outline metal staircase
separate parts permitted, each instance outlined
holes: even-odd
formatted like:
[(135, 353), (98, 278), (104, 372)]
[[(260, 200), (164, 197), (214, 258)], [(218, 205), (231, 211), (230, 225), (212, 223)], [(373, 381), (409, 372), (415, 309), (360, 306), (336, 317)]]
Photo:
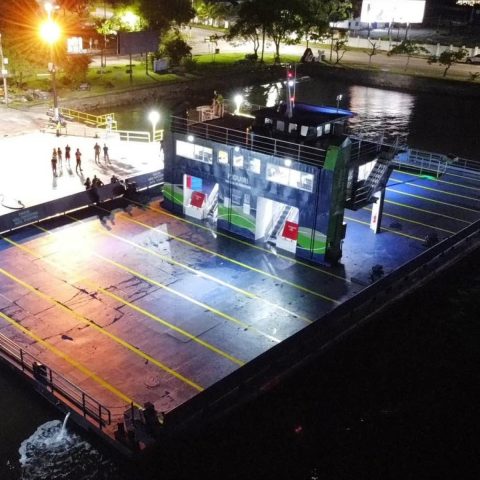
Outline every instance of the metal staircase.
[(373, 194), (385, 186), (392, 170), (390, 155), (380, 155), (370, 174), (361, 186), (356, 189), (355, 195), (353, 201), (352, 209), (355, 210), (359, 209), (373, 202)]
[(278, 235), (282, 230), (288, 217), (293, 209), (291, 206), (285, 205), (281, 213), (275, 222), (272, 222), (272, 227), (270, 232), (265, 235), (268, 240), (266, 242), (275, 243)]

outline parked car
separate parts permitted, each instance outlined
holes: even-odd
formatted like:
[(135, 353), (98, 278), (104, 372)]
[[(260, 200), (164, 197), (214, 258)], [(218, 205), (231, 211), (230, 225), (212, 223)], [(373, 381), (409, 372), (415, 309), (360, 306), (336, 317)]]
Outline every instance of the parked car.
[(478, 55), (474, 55), (466, 58), (466, 63), (473, 64), (480, 64), (480, 54), (476, 54)]

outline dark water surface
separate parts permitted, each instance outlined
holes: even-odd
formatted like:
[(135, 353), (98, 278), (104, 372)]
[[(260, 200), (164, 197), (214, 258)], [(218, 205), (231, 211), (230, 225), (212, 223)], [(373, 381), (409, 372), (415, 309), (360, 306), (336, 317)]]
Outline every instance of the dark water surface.
[[(67, 438), (58, 441), (62, 417), (7, 369), (0, 365), (0, 480), (122, 479), (283, 479), (454, 479), (477, 478), (480, 474), (480, 417), (478, 410), (480, 386), (480, 251), (416, 294), (391, 307), (381, 320), (366, 326), (272, 392), (237, 412), (234, 416), (171, 449), (164, 448), (147, 465), (137, 466), (121, 463), (110, 453), (68, 427)], [(313, 82), (302, 84), (297, 93), (298, 101), (333, 104), (338, 93), (344, 94), (341, 106), (358, 112), (351, 128), (366, 135), (384, 133), (386, 138), (398, 137), (413, 147), (479, 159), (478, 123), (472, 113), (480, 111), (480, 101), (427, 95), (417, 95), (353, 86)], [(148, 128), (146, 114), (151, 106), (119, 112), (120, 128)], [(272, 102), (279, 88), (253, 87), (245, 91), (252, 103)]]

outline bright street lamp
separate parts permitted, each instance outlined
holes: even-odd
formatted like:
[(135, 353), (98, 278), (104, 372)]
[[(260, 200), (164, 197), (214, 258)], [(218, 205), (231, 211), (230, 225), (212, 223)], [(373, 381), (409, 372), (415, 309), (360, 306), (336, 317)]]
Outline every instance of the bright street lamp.
[(156, 126), (159, 120), (160, 120), (160, 116), (159, 112), (155, 111), (151, 111), (148, 116), (149, 119), (152, 124), (152, 141), (155, 141), (156, 133)]
[[(48, 14), (48, 19), (40, 25), (40, 36), (50, 47), (50, 61), (48, 65), (48, 69), (51, 74), (54, 108), (54, 120), (59, 121), (59, 116), (58, 101), (56, 85), (56, 67), (53, 56), (53, 46), (59, 39), (61, 35), (61, 31), (59, 25), (50, 18), (52, 5), (47, 3), (45, 6)], [(51, 6), (47, 9), (47, 5)]]
[(243, 102), (244, 99), (242, 95), (238, 94), (236, 96), (235, 94), (234, 100), (236, 107), (235, 113), (238, 114), (240, 113), (240, 107)]

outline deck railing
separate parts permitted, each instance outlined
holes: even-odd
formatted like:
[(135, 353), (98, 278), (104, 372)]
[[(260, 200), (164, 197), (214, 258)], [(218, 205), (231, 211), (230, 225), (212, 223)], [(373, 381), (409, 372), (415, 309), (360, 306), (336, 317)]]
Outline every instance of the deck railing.
[(89, 417), (95, 421), (101, 429), (111, 423), (111, 411), (79, 387), (68, 380), (59, 373), (46, 366), (42, 362), (5, 336), (0, 333), (0, 356), (20, 370), (31, 378), (33, 378), (60, 401), (66, 404), (72, 404), (77, 407), (84, 417)]
[(325, 160), (326, 151), (319, 148), (255, 134), (251, 132), (228, 128), (209, 123), (201, 122), (196, 122), (180, 117), (172, 117), (172, 124), (171, 128), (173, 132), (185, 134), (236, 147), (241, 147), (265, 154), (278, 156), (292, 160), (317, 166), (322, 166)]

